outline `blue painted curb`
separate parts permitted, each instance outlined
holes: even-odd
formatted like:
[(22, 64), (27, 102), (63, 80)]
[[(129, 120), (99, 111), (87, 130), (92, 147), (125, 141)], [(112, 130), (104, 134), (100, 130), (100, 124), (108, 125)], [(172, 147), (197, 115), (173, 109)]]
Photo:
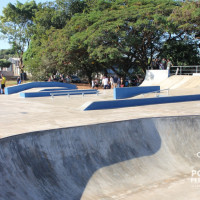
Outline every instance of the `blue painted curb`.
[(177, 96), (163, 97), (149, 98), (137, 99), (125, 100), (99, 101), (91, 103), (91, 104), (84, 109), (84, 111), (89, 110), (93, 110), (108, 109), (121, 108), (125, 107), (129, 107), (140, 106), (157, 104), (172, 103), (182, 102), (191, 101), (199, 101), (200, 99), (200, 95), (185, 95), (183, 96)]
[(32, 83), (27, 83), (14, 86), (8, 87), (5, 88), (5, 94), (7, 95), (20, 92), (25, 90), (33, 88), (46, 87), (64, 87), (68, 89), (77, 89), (76, 85), (68, 84), (69, 83), (53, 82), (30, 82)]

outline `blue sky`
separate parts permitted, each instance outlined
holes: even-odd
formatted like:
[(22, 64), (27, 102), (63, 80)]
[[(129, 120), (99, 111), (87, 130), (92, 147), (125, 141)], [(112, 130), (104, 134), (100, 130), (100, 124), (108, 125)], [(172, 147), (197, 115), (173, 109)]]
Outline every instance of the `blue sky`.
[[(8, 3), (10, 3), (14, 4), (18, 1), (16, 0), (1, 0), (0, 5), (0, 15), (2, 15), (2, 11), (4, 7), (6, 7)], [(0, 49), (9, 49), (10, 47), (10, 45), (9, 45), (7, 40), (5, 38), (4, 40), (0, 40)], [(36, 3), (43, 2), (52, 1), (54, 0), (35, 0)], [(19, 2), (23, 3), (27, 2), (27, 0), (19, 0)]]

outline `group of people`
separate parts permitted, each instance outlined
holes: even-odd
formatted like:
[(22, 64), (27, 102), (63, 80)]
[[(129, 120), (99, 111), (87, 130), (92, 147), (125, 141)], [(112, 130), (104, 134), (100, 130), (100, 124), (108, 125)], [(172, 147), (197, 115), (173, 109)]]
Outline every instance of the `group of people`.
[(0, 76), (1, 87), (1, 91), (0, 94), (4, 94), (6, 92), (4, 90), (6, 82), (6, 78), (2, 73)]
[(152, 70), (153, 69), (159, 69), (164, 70), (165, 69), (170, 70), (171, 66), (173, 66), (172, 61), (171, 63), (170, 59), (166, 59), (164, 58), (161, 60), (157, 58), (158, 59), (153, 59), (150, 66)]
[(64, 75), (62, 74), (58, 75), (51, 75), (48, 79), (47, 77), (45, 81), (52, 82), (65, 82), (64, 77)]
[(131, 82), (133, 81), (129, 79), (124, 80), (121, 76), (121, 78), (116, 75), (114, 76), (109, 76), (111, 77), (104, 76), (100, 81), (97, 79), (92, 79), (92, 83), (91, 83), (93, 90), (94, 88), (98, 89), (98, 87), (103, 87), (105, 89), (110, 89), (114, 88), (125, 87), (134, 86), (134, 83), (136, 87), (138, 84), (139, 86), (139, 80), (138, 83), (136, 79), (136, 83)]

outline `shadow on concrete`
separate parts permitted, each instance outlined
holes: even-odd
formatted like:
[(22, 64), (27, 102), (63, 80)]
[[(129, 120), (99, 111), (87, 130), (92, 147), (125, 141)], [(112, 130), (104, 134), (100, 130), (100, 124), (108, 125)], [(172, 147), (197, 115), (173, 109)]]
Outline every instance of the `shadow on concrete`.
[(80, 200), (83, 193), (88, 182), (94, 173), (99, 169), (114, 164), (132, 159), (155, 154), (161, 148), (161, 140), (153, 121), (150, 119), (139, 119), (94, 125), (36, 132), (29, 133), (6, 138), (0, 140), (0, 199), (13, 200)]

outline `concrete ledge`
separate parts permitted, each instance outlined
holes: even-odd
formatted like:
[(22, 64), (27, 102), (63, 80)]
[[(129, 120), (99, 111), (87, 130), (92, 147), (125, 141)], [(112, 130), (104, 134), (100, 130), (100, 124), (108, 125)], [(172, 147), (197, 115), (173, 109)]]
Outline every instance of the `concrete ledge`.
[(62, 90), (58, 91), (52, 90), (45, 92), (47, 91), (43, 92), (44, 91), (40, 92), (22, 92), (20, 93), (20, 97), (26, 98), (33, 97), (48, 97), (46, 96), (50, 97), (51, 95), (49, 94), (54, 93), (54, 96), (67, 96), (67, 94), (62, 94), (65, 93), (70, 92), (70, 96), (73, 95), (81, 95), (83, 91), (85, 95), (86, 94), (96, 94), (97, 92), (97, 90), (91, 90), (93, 89), (87, 90), (79, 90), (75, 89), (77, 90), (64, 90), (64, 91)]
[(129, 107), (140, 106), (157, 104), (172, 103), (182, 102), (189, 101), (200, 101), (200, 95), (185, 95), (183, 96), (176, 96), (151, 98), (135, 99), (127, 100), (105, 101), (101, 101), (93, 102), (89, 105), (87, 107), (83, 108), (84, 111), (89, 110), (93, 110), (108, 109), (121, 108), (125, 107)]
[(68, 89), (77, 89), (76, 85), (68, 84), (68, 83), (52, 82), (30, 82), (32, 83), (27, 83), (14, 86), (8, 87), (5, 88), (5, 94), (7, 95), (23, 91), (29, 89), (33, 88), (46, 87), (64, 87)]
[(138, 95), (145, 93), (152, 92), (160, 90), (160, 86), (147, 86), (143, 87), (130, 87), (118, 88), (114, 88), (114, 99), (121, 99), (128, 98)]

